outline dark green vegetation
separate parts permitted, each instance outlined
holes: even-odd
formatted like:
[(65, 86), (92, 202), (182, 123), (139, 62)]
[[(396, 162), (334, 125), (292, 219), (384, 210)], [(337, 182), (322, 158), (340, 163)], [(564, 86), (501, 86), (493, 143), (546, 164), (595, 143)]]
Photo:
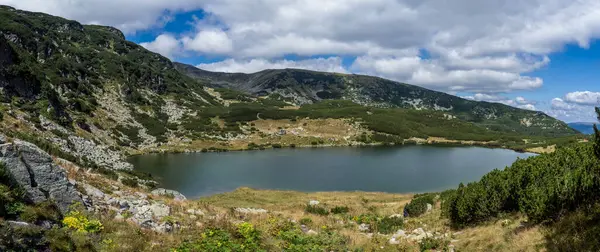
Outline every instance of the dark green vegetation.
[(418, 217), (427, 212), (427, 205), (429, 204), (433, 206), (434, 204), (435, 194), (424, 194), (422, 195), (415, 195), (413, 199), (410, 203), (405, 206), (405, 210), (409, 217)]
[(342, 99), (373, 107), (439, 110), (455, 116), (464, 121), (471, 122), (483, 128), (487, 128), (493, 131), (507, 133), (516, 133), (526, 135), (561, 136), (577, 133), (564, 123), (554, 119), (540, 112), (524, 110), (497, 103), (477, 102), (411, 85), (369, 76), (327, 73), (293, 69), (277, 70), (267, 70), (252, 74), (225, 73), (209, 72), (184, 64), (176, 63), (177, 68), (191, 77), (201, 80), (214, 87), (234, 89), (249, 95), (262, 96), (278, 96), (298, 104), (310, 104), (325, 100), (337, 100)]
[[(552, 249), (559, 251), (598, 251), (600, 243), (592, 234), (597, 233), (600, 216), (597, 209), (600, 202), (600, 157), (598, 153), (600, 146), (600, 134), (596, 129), (595, 142), (591, 144), (579, 144), (561, 148), (553, 153), (516, 161), (512, 166), (502, 171), (496, 170), (484, 176), (480, 181), (466, 185), (460, 185), (457, 190), (447, 192), (448, 196), (443, 203), (446, 214), (453, 225), (459, 227), (478, 224), (497, 217), (505, 213), (520, 212), (526, 215), (531, 223), (552, 225), (547, 238)], [(600, 119), (600, 111), (597, 107), (596, 111)]]
[(450, 220), (456, 225), (466, 225), (480, 223), (505, 212), (521, 211), (529, 217), (531, 221), (538, 223), (557, 220), (563, 213), (575, 210), (580, 206), (595, 203), (598, 199), (597, 190), (600, 190), (600, 163), (593, 153), (593, 148), (589, 143), (562, 148), (553, 153), (518, 161), (503, 171), (496, 170), (484, 176), (481, 181), (463, 186), (459, 186), (454, 197), (448, 201)]
[(261, 234), (252, 224), (244, 222), (236, 226), (228, 225), (226, 228), (220, 227), (209, 228), (205, 231), (199, 237), (186, 242), (176, 248), (176, 251), (192, 252), (193, 251), (263, 251), (292, 251), (296, 252), (313, 251), (344, 251), (348, 246), (348, 238), (334, 232), (323, 231), (316, 235), (311, 235), (303, 233), (298, 225), (289, 221), (285, 221), (279, 220), (267, 230), (268, 234), (272, 235), (277, 240), (265, 239)]
[[(228, 107), (211, 107), (203, 108), (198, 111), (199, 118), (218, 117), (226, 121), (227, 128), (223, 129), (218, 128), (212, 121), (204, 119), (191, 119), (186, 123), (186, 128), (192, 129), (196, 128), (205, 130), (209, 132), (218, 133), (224, 130), (231, 132), (240, 132), (237, 124), (252, 121), (258, 118), (265, 119), (285, 119), (310, 118), (314, 119), (333, 118), (352, 118), (376, 133), (369, 136), (363, 136), (358, 140), (363, 142), (404, 143), (406, 139), (413, 137), (426, 138), (432, 136), (456, 140), (495, 141), (486, 145), (517, 149), (558, 144), (572, 143), (577, 141), (578, 135), (551, 138), (540, 136), (535, 136), (491, 130), (477, 124), (457, 119), (449, 119), (446, 113), (434, 111), (397, 108), (380, 108), (368, 107), (344, 100), (326, 100), (317, 103), (304, 105), (297, 110), (282, 110), (276, 107), (255, 103), (239, 103), (233, 104)], [(525, 138), (530, 140), (528, 144), (523, 143)]]

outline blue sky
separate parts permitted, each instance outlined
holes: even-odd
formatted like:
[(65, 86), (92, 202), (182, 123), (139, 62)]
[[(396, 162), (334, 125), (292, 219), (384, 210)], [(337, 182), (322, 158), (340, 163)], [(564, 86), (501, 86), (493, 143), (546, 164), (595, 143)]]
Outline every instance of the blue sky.
[(302, 68), (323, 71), (366, 74), (378, 76), (462, 96), (469, 99), (498, 102), (521, 108), (541, 111), (565, 121), (594, 121), (593, 108), (600, 100), (600, 41), (600, 0), (524, 0), (520, 1), (472, 0), (443, 1), (439, 0), (227, 0), (47, 0), (42, 2), (35, 0), (0, 0), (0, 4), (7, 4), (17, 8), (54, 14), (82, 22), (114, 26), (124, 31), (128, 39), (172, 59), (208, 70), (232, 72), (254, 72), (269, 68)]

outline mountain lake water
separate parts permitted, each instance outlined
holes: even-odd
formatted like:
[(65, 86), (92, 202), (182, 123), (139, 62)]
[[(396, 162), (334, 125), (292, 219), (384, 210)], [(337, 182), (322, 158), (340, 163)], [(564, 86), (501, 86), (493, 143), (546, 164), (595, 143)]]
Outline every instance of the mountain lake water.
[(159, 187), (176, 190), (192, 199), (235, 190), (240, 187), (249, 187), (259, 189), (291, 190), (308, 192), (321, 191), (365, 191), (399, 193), (412, 193), (438, 191), (457, 187), (460, 182), (466, 183), (479, 180), (482, 176), (496, 168), (503, 169), (518, 159), (536, 155), (529, 153), (520, 153), (510, 150), (473, 147), (404, 146), (402, 147), (363, 147), (276, 149), (272, 150), (212, 153), (166, 154), (153, 154), (130, 157), (129, 161), (133, 164), (136, 170), (149, 173), (159, 182)]

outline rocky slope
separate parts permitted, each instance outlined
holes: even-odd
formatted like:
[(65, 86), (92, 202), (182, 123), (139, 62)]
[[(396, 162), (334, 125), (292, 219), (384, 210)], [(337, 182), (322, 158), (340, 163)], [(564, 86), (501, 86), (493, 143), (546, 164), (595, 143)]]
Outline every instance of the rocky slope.
[(407, 84), (370, 76), (319, 72), (298, 69), (266, 70), (252, 74), (209, 72), (192, 66), (179, 63), (175, 63), (176, 68), (191, 77), (203, 81), (212, 87), (223, 87), (238, 90), (256, 96), (274, 96), (279, 97), (298, 105), (309, 104), (328, 99), (340, 99), (349, 100), (362, 105), (387, 108), (405, 108), (409, 109), (443, 111), (454, 115), (461, 119), (498, 131), (545, 135), (544, 134), (566, 135), (576, 133), (565, 124), (541, 112), (524, 110), (497, 103), (481, 102), (464, 99), (459, 97)]

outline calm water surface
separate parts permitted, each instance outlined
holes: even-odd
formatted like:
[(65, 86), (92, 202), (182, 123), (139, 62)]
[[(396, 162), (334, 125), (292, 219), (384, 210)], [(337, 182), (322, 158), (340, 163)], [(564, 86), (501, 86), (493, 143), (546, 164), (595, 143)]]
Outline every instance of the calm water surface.
[(479, 180), (483, 175), (496, 168), (503, 168), (511, 164), (518, 158), (527, 158), (535, 154), (519, 153), (509, 150), (465, 147), (407, 146), (403, 147), (285, 149), (241, 152), (177, 154), (155, 154), (132, 157), (130, 160), (137, 170), (151, 173), (162, 187), (179, 191), (188, 197), (193, 198), (231, 191), (243, 186), (261, 189), (273, 189), (307, 191), (371, 191), (400, 193), (438, 191), (455, 187), (461, 182), (469, 182)]

